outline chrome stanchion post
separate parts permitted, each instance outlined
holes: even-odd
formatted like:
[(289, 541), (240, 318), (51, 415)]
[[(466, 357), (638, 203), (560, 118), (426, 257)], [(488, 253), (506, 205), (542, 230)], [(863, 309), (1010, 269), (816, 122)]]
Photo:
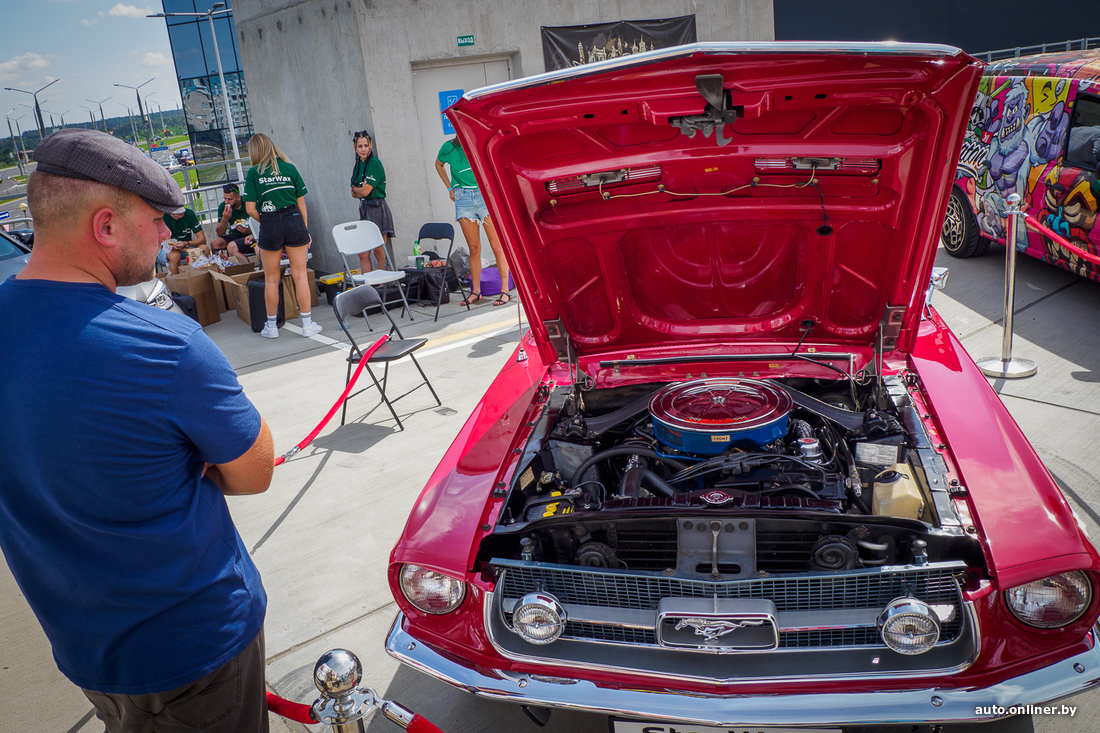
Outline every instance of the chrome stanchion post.
[(1007, 379), (1028, 377), (1037, 373), (1037, 365), (1032, 361), (1025, 359), (1013, 359), (1012, 352), (1014, 301), (1014, 282), (1015, 278), (1017, 229), (1021, 217), (1027, 215), (1020, 211), (1021, 196), (1013, 192), (1008, 198), (1009, 228), (1007, 238), (1005, 278), (1005, 286), (1002, 345), (1000, 358), (990, 357), (979, 360), (976, 365), (988, 377)]
[(314, 681), (321, 695), (313, 704), (311, 709), (314, 718), (331, 726), (333, 733), (364, 733), (363, 716), (374, 706), (376, 699), (374, 692), (369, 688), (358, 688), (363, 674), (360, 660), (352, 652), (342, 649), (333, 649), (322, 655), (315, 666)]

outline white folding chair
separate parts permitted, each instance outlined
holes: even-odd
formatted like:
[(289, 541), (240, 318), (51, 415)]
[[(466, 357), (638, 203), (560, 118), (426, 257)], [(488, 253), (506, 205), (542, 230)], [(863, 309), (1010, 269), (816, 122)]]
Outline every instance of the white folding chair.
[[(332, 229), (332, 236), (345, 264), (345, 272), (349, 273), (359, 266), (358, 255), (384, 245), (384, 239), (377, 225), (369, 221), (355, 221), (335, 225)], [(403, 311), (408, 313), (410, 320), (414, 320), (403, 290), (399, 282), (406, 277), (403, 271), (375, 270), (367, 273), (349, 275), (351, 284), (362, 285), (383, 286), (382, 308), (395, 301), (389, 298), (389, 285), (396, 285)], [(365, 313), (364, 314), (369, 329), (373, 330)], [(357, 257), (354, 261), (348, 258), (352, 256)]]

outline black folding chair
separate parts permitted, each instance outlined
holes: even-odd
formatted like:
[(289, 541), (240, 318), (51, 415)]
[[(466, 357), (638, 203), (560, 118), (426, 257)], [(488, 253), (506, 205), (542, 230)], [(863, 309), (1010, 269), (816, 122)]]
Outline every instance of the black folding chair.
[[(455, 272), (452, 264), (450, 259), (454, 243), (454, 226), (449, 223), (426, 223), (421, 228), (418, 235), (421, 251), (425, 251), (424, 240), (430, 239), (449, 242), (442, 274), (442, 280), (434, 319), (437, 323), (443, 295), (447, 288), (447, 271)], [(467, 300), (465, 291), (460, 280), (455, 273), (460, 292), (463, 296), (463, 303)], [(466, 307), (469, 312), (470, 307), (467, 302)]]
[[(410, 394), (421, 386), (426, 385), (439, 406), (441, 402), (423, 370), (413, 355), (414, 351), (420, 348), (428, 341), (424, 338), (404, 339), (396, 323), (386, 308), (380, 308), (391, 323), (390, 339), (371, 355), (366, 364), (365, 369), (397, 423), (399, 429), (403, 430), (402, 423), (393, 407), (392, 403)], [(353, 367), (362, 360), (363, 352), (352, 335), (348, 322), (349, 317), (370, 307), (381, 304), (381, 297), (371, 285), (362, 285), (337, 295), (333, 302), (333, 308), (340, 326), (349, 339), (351, 350), (347, 359), (348, 365), (345, 386), (350, 380)], [(387, 394), (389, 364), (408, 355), (424, 380), (417, 386), (397, 397), (391, 399)], [(380, 383), (369, 365), (376, 363), (385, 364), (383, 378)], [(370, 387), (348, 396), (344, 403), (340, 425), (345, 424), (347, 401)]]

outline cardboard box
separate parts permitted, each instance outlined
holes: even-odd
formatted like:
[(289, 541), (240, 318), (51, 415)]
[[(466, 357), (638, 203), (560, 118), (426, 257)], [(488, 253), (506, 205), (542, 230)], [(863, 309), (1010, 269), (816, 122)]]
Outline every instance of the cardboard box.
[[(236, 309), (236, 294), (237, 286), (229, 284), (220, 279), (215, 279), (214, 284), (220, 312), (225, 312)], [(251, 273), (256, 270), (252, 264), (247, 263), (228, 266), (223, 270), (212, 271), (231, 277), (235, 275)]]
[(166, 284), (171, 291), (191, 296), (195, 299), (198, 322), (204, 327), (220, 321), (217, 297), (215, 291), (212, 273), (205, 271), (186, 271), (176, 275), (170, 275), (165, 280)]
[[(296, 288), (290, 274), (283, 277), (284, 299), (287, 320), (300, 316), (300, 309), (296, 295)], [(307, 269), (306, 273), (310, 292), (310, 310), (319, 305), (316, 277), (316, 273), (311, 269)]]
[(249, 271), (231, 275), (218, 272), (211, 273), (211, 277), (222, 286), (227, 305), (227, 310), (234, 309), (240, 319), (251, 326), (251, 317), (247, 293), (248, 283), (253, 280), (261, 280), (265, 277), (263, 271)]

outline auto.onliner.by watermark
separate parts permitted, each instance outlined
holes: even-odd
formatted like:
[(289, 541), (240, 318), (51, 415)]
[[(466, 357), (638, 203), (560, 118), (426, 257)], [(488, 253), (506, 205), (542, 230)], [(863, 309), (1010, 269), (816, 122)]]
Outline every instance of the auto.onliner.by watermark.
[(995, 715), (999, 716), (1012, 715), (1067, 715), (1071, 717), (1075, 714), (1076, 706), (1058, 705), (1041, 706), (1028, 704), (1026, 705), (1005, 707), (996, 705), (986, 706), (977, 706), (974, 711), (979, 715)]

